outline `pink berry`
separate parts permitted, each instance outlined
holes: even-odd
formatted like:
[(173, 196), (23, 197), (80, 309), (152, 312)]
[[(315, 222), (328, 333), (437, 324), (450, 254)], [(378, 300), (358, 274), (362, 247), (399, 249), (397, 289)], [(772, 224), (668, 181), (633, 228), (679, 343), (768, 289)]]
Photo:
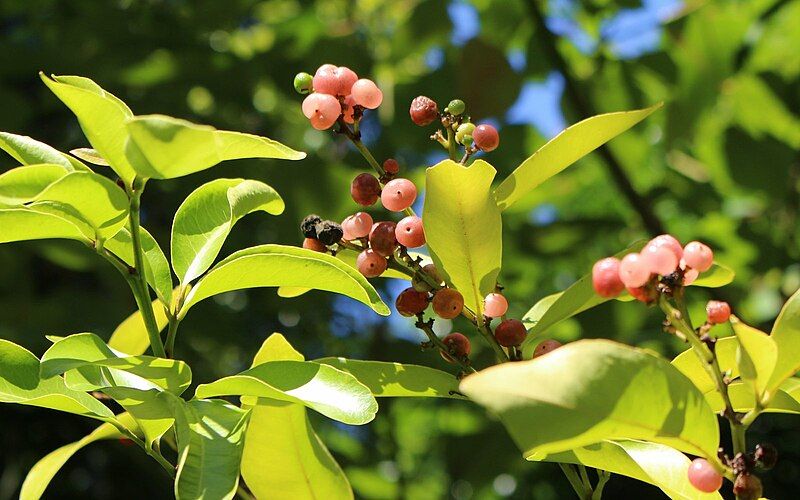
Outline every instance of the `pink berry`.
[(336, 95), (339, 87), (339, 81), (336, 74), (337, 66), (330, 64), (324, 64), (317, 69), (313, 78), (312, 83), (314, 92), (334, 96)]
[(548, 353), (562, 346), (562, 343), (556, 340), (552, 339), (548, 339), (541, 342), (536, 346), (533, 353), (532, 358), (536, 358)]
[(499, 134), (495, 127), (487, 124), (477, 125), (472, 134), (473, 139), (476, 146), (483, 151), (488, 152), (492, 151), (498, 147), (499, 143)]
[(362, 212), (358, 212), (346, 218), (342, 225), (343, 230), (353, 236), (353, 239), (367, 237), (373, 225), (373, 219), (368, 213)]
[(367, 173), (362, 173), (355, 177), (351, 184), (351, 195), (354, 201), (359, 204), (365, 206), (373, 205), (377, 200), (380, 195), (381, 191), (380, 183), (374, 175)]
[(373, 225), (369, 234), (369, 240), (370, 248), (376, 253), (384, 257), (390, 256), (397, 247), (398, 243), (395, 235), (396, 225), (394, 222), (384, 221)]
[(350, 232), (349, 227), (351, 220), (353, 216), (351, 215), (345, 218), (341, 223), (342, 233), (342, 239), (346, 241), (351, 241), (356, 239), (357, 237)]
[(644, 262), (640, 254), (636, 253), (632, 253), (625, 256), (622, 260), (619, 267), (619, 276), (625, 287), (636, 288), (643, 286), (650, 278), (651, 272)]
[(686, 269), (685, 264), (683, 260), (681, 260), (682, 263), (681, 268), (685, 269), (684, 274), (683, 285), (688, 286), (695, 282), (699, 275), (699, 271), (695, 269)]
[(370, 249), (366, 249), (359, 254), (356, 262), (358, 271), (363, 275), (368, 278), (380, 276), (387, 269), (387, 260)]
[(624, 284), (620, 277), (620, 261), (613, 257), (609, 257), (596, 262), (593, 267), (592, 274), (593, 287), (599, 296), (610, 298), (617, 296), (624, 288)]
[(345, 96), (351, 94), (351, 89), (358, 79), (358, 77), (354, 71), (344, 66), (340, 66), (334, 71), (337, 82), (337, 95)]
[(425, 245), (425, 235), (423, 227), (422, 219), (413, 215), (405, 217), (398, 222), (395, 231), (397, 242), (408, 248), (416, 248)]
[(352, 94), (357, 104), (369, 109), (375, 109), (382, 103), (383, 95), (381, 91), (373, 81), (368, 79), (360, 79), (352, 85)]
[(696, 458), (691, 463), (688, 470), (688, 478), (690, 483), (698, 490), (707, 493), (712, 493), (718, 490), (722, 486), (723, 478), (707, 460), (700, 458)]
[(649, 244), (641, 251), (640, 258), (642, 263), (651, 273), (665, 276), (671, 274), (678, 268), (679, 260), (673, 249), (665, 245)]
[(700, 272), (704, 272), (711, 268), (713, 261), (713, 251), (706, 245), (697, 241), (692, 241), (685, 246), (683, 258), (687, 266)]
[(712, 324), (719, 324), (727, 322), (731, 315), (731, 310), (730, 306), (727, 302), (711, 300), (707, 303), (706, 310), (708, 322)]
[(347, 95), (344, 100), (344, 106), (342, 111), (342, 115), (345, 122), (350, 124), (354, 123), (354, 107), (356, 104), (354, 99), (351, 95)]
[(324, 130), (330, 128), (336, 121), (341, 113), (341, 106), (338, 100), (334, 97), (330, 95), (318, 93), (312, 93), (305, 98), (302, 104), (302, 109), (304, 114), (310, 121), (313, 127), (318, 130)]
[(680, 243), (674, 236), (667, 234), (663, 234), (656, 237), (649, 242), (647, 246), (653, 245), (658, 246), (664, 246), (668, 248), (673, 251), (679, 261), (683, 255), (683, 249)]
[(384, 207), (391, 211), (400, 212), (410, 207), (415, 201), (417, 194), (416, 186), (410, 180), (402, 178), (398, 178), (390, 181), (385, 185), (381, 195), (381, 200)]
[(501, 293), (489, 293), (484, 300), (484, 315), (491, 318), (497, 318), (502, 316), (508, 311), (508, 303), (506, 298)]

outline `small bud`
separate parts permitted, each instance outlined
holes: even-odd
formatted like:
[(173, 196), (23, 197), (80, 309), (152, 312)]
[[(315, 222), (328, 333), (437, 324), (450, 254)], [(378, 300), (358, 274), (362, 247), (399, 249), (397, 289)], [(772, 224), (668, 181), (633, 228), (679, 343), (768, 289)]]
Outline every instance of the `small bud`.
[(313, 76), (305, 72), (301, 72), (296, 75), (294, 79), (294, 87), (297, 92), (301, 94), (309, 94), (312, 90)]
[(465, 102), (459, 99), (453, 99), (447, 106), (449, 113), (455, 116), (458, 116), (464, 113), (465, 109)]
[(456, 131), (455, 137), (457, 142), (464, 144), (464, 137), (468, 136), (472, 137), (473, 132), (475, 129), (475, 124), (469, 122), (460, 124)]

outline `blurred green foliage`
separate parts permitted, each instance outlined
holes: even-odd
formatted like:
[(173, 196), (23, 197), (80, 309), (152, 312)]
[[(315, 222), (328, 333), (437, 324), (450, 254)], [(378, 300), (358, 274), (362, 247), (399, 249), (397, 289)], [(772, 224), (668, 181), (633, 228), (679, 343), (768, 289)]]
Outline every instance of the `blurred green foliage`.
[[(501, 148), (487, 156), (501, 179), (547, 139), (545, 127), (507, 123), (507, 112), (527, 86), (553, 80), (556, 67), (531, 11), (541, 8), (558, 37), (554, 45), (568, 65), (568, 78), (595, 113), (640, 108), (664, 100), (665, 108), (611, 143), (609, 150), (665, 228), (683, 240), (698, 238), (714, 246), (719, 260), (737, 271), (735, 283), (719, 291), (691, 290), (692, 310), (700, 314), (710, 292), (733, 303), (736, 314), (754, 325), (768, 327), (785, 298), (800, 286), (798, 219), (800, 170), (800, 0), (644, 2), (645, 6), (679, 4), (651, 26), (633, 17), (621, 42), (608, 24), (641, 5), (639, 1), (431, 0), (227, 0), (4, 0), (0, 5), (0, 130), (29, 135), (64, 150), (87, 146), (74, 117), (40, 82), (36, 72), (86, 75), (125, 100), (137, 114), (160, 112), (227, 129), (264, 134), (310, 154), (304, 162), (236, 161), (190, 177), (152, 184), (145, 195), (143, 223), (165, 247), (173, 214), (185, 196), (202, 183), (219, 176), (253, 178), (268, 182), (284, 196), (288, 210), (280, 217), (248, 217), (237, 225), (221, 253), (268, 242), (299, 243), (298, 221), (309, 212), (340, 219), (356, 209), (347, 192), (351, 177), (368, 167), (341, 139), (308, 127), (291, 84), (294, 74), (332, 61), (375, 79), (384, 90), (385, 104), (367, 120), (364, 137), (380, 160), (394, 155), (416, 180), (439, 151), (407, 117), (407, 104), (421, 93), (444, 103), (462, 97), (474, 119), (495, 118), (501, 126)], [(347, 472), (359, 498), (564, 498), (572, 494), (554, 464), (526, 464), (502, 428), (476, 407), (456, 401), (383, 400), (378, 420), (364, 428), (339, 428), (321, 420), (314, 423)], [(230, 293), (197, 308), (183, 326), (177, 354), (191, 364), (198, 384), (243, 370), (267, 334), (280, 330), (309, 358), (328, 355), (403, 361), (442, 366), (438, 356), (418, 350), (414, 329), (399, 321), (381, 322), (371, 312), (317, 291), (295, 299), (278, 299), (273, 289)], [(593, 262), (646, 235), (640, 216), (621, 195), (602, 156), (593, 153), (509, 209), (504, 220), (504, 264), (501, 277), (511, 304), (510, 315), (519, 317), (541, 297), (563, 289), (589, 270)], [(136, 306), (114, 269), (73, 242), (35, 242), (0, 246), (0, 335), (41, 354), (47, 344), (42, 334), (65, 335), (89, 330), (105, 338)], [(168, 480), (138, 450), (103, 442), (85, 450), (57, 477), (48, 493), (55, 498), (170, 497)], [(33, 408), (5, 406), (0, 410), (0, 498), (13, 498), (27, 469), (44, 454), (87, 433), (93, 423)], [(608, 337), (673, 355), (683, 347), (660, 332), (660, 315), (635, 303), (613, 303), (587, 312), (547, 332), (563, 342), (582, 337)], [(776, 442), (783, 455), (779, 466), (763, 480), (770, 498), (789, 498), (800, 482), (800, 433), (788, 416), (765, 415), (753, 428), (753, 444), (764, 438)], [(567, 92), (552, 102), (540, 100), (520, 113), (532, 123), (563, 114), (567, 124), (583, 118)], [(660, 498), (657, 489), (615, 476), (606, 488), (607, 497)], [(624, 48), (639, 36), (655, 36), (652, 46), (631, 56)], [(489, 362), (486, 348), (476, 357), (479, 366)], [(1, 158), (3, 171), (15, 164), (9, 157)]]

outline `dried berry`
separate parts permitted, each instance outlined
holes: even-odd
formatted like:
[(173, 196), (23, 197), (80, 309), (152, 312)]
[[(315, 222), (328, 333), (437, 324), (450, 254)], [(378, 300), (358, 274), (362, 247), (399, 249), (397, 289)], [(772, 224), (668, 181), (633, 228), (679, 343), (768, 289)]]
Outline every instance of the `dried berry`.
[(418, 96), (411, 103), (409, 112), (412, 120), (417, 126), (427, 126), (438, 118), (439, 114), (436, 102), (425, 96)]
[(313, 239), (317, 239), (316, 225), (323, 220), (317, 215), (315, 214), (310, 214), (303, 219), (300, 226), (301, 231), (304, 237)]
[(317, 239), (325, 245), (332, 245), (342, 240), (343, 232), (342, 226), (333, 221), (325, 220), (316, 224)]

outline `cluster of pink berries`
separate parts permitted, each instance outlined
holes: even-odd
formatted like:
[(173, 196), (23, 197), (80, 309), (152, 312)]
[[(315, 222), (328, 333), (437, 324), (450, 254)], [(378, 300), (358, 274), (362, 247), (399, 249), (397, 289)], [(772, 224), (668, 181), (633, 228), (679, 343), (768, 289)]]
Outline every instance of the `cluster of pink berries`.
[(347, 67), (324, 64), (318, 68), (313, 77), (307, 73), (300, 73), (295, 76), (294, 83), (295, 89), (302, 94), (309, 94), (302, 103), (302, 109), (304, 114), (314, 128), (318, 130), (326, 130), (333, 126), (341, 117), (345, 123), (353, 123), (359, 119), (364, 109), (375, 109), (382, 103), (383, 95), (381, 91), (373, 81), (368, 79), (359, 79), (356, 73)]
[(657, 292), (654, 286), (658, 276), (669, 277), (671, 285), (688, 285), (695, 281), (700, 274), (710, 269), (713, 263), (713, 251), (706, 245), (695, 240), (683, 247), (673, 235), (665, 234), (656, 237), (647, 243), (641, 252), (628, 254), (621, 259), (609, 257), (594, 263), (592, 276), (594, 289), (600, 296), (608, 298), (617, 297), (625, 288), (634, 297), (642, 302), (649, 303), (655, 300)]

